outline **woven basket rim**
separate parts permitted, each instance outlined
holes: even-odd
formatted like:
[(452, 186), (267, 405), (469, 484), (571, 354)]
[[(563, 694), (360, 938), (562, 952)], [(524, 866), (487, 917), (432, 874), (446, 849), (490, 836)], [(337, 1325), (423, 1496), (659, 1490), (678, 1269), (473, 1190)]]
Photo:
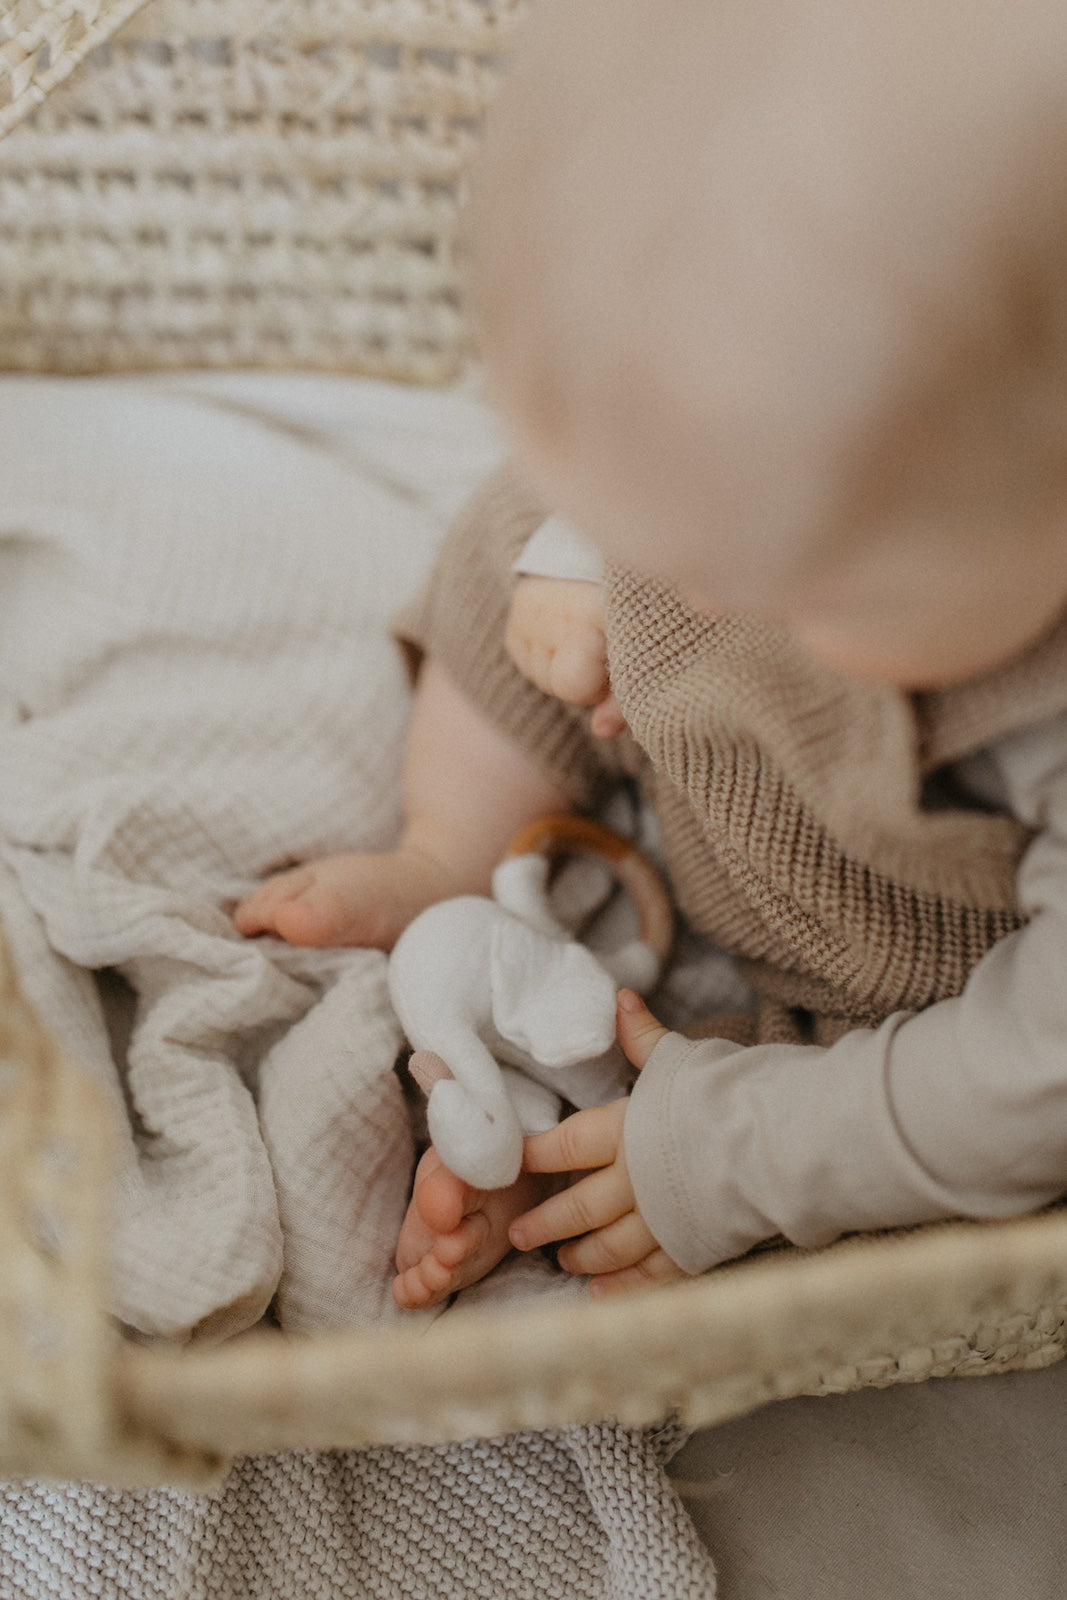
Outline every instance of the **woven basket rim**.
[[(169, 1351), (124, 1344), (115, 1351), (115, 1380), (129, 1430), (168, 1444), (209, 1479), (224, 1457), (291, 1448), (339, 1449), (372, 1444), (421, 1444), (490, 1436), (612, 1417), (636, 1427), (675, 1413), (695, 1427), (723, 1421), (778, 1398), (922, 1380), (959, 1365), (960, 1323), (979, 1330), (988, 1315), (991, 1338), (1009, 1313), (1021, 1319), (1051, 1301), (1067, 1311), (1067, 1208), (996, 1223), (949, 1222), (896, 1233), (851, 1236), (817, 1252), (769, 1251), (695, 1279), (603, 1302), (589, 1300), (453, 1311), (429, 1328), (324, 1331), (312, 1337), (257, 1330), (210, 1350)], [(974, 1363), (990, 1357), (977, 1338)], [(1039, 1352), (1029, 1365), (1050, 1364)]]

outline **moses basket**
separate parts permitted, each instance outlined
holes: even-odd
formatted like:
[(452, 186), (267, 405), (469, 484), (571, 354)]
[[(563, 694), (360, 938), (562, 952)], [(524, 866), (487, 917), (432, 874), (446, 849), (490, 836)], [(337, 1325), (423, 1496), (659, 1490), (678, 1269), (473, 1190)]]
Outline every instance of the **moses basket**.
[[(453, 378), (469, 356), (458, 285), (456, 236), (464, 170), (521, 6), (517, 0), (5, 0), (0, 12), (0, 363), (8, 371), (79, 372), (249, 366), (347, 371), (431, 384)], [(0, 1250), (0, 1473), (209, 1486), (235, 1454), (468, 1438), (608, 1417), (637, 1425), (674, 1412), (694, 1424), (712, 1423), (780, 1398), (1048, 1365), (1063, 1356), (1067, 1310), (1067, 1213), (1060, 1209), (1003, 1225), (951, 1224), (846, 1240), (817, 1254), (780, 1249), (659, 1291), (605, 1303), (562, 1302), (531, 1311), (452, 1313), (415, 1347), (395, 1331), (294, 1338), (267, 1332), (184, 1353), (128, 1343), (112, 1326), (104, 1298), (111, 1157), (108, 1120), (91, 1084), (20, 997), (9, 962), (0, 962)]]

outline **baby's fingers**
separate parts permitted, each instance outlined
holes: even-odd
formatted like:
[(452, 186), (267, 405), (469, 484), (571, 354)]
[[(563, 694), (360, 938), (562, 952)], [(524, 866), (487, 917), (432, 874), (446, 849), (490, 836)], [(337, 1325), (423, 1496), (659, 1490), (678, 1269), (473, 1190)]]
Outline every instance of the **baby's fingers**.
[(564, 1239), (570, 1239), (606, 1226), (632, 1210), (634, 1195), (624, 1168), (610, 1166), (593, 1173), (554, 1195), (514, 1221), (509, 1230), (510, 1243), (517, 1249), (528, 1250)]
[(314, 884), (314, 871), (310, 865), (303, 865), (273, 875), (238, 903), (233, 912), (233, 920), (238, 931), (246, 937), (262, 933), (276, 932), (276, 914), (279, 907), (297, 899)]
[(657, 1250), (657, 1244), (640, 1214), (632, 1210), (611, 1223), (566, 1243), (558, 1250), (558, 1263), (565, 1271), (578, 1275), (590, 1275), (610, 1273), (635, 1265)]
[(546, 1132), (528, 1137), (524, 1145), (523, 1169), (530, 1172), (579, 1172), (607, 1166), (617, 1158), (628, 1101), (624, 1098), (609, 1104), (574, 1113)]
[(590, 727), (595, 737), (603, 739), (610, 739), (625, 731), (627, 725), (621, 711), (614, 693), (609, 690), (593, 709)]
[(645, 1066), (654, 1048), (668, 1032), (651, 1013), (641, 997), (632, 989), (619, 990), (617, 1005), (617, 1036), (628, 1059), (640, 1069)]
[(683, 1278), (687, 1274), (659, 1247), (635, 1264), (616, 1270), (594, 1276), (589, 1285), (590, 1294), (595, 1297), (605, 1297), (615, 1294), (653, 1288), (661, 1284)]

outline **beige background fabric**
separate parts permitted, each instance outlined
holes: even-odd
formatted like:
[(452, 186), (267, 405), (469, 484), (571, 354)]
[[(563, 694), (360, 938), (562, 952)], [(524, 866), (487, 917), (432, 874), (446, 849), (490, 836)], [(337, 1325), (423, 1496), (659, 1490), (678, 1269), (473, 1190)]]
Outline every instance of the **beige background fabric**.
[[(82, 1060), (123, 1123), (111, 1258), (112, 1310), (142, 1336), (217, 1340), (258, 1322), (274, 1296), (289, 1326), (356, 1325), (399, 1317), (388, 1287), (414, 1150), (394, 1065), (401, 1037), (385, 993), (385, 957), (378, 951), (298, 951), (277, 941), (240, 939), (227, 908), (273, 866), (347, 847), (384, 848), (394, 836), (408, 687), (386, 620), (418, 580), (436, 535), (432, 493), (405, 496), (375, 454), (374, 427), (386, 433), (389, 397), (371, 385), (347, 388), (321, 432), (263, 392), (259, 409), (208, 385), (9, 377), (0, 383), (4, 491), (0, 512), (0, 661), (5, 711), (0, 736), (0, 906), (21, 985), (73, 1057)], [(110, 1038), (90, 973), (116, 974), (130, 994), (126, 1038)], [(458, 400), (434, 421), (459, 442)], [(402, 413), (416, 427), (417, 395)]]
[(377, 1449), (337, 1455), (285, 1455), (241, 1461), (216, 1497), (201, 1500), (166, 1489), (128, 1495), (83, 1484), (65, 1489), (33, 1484), (0, 1492), (0, 1592), (16, 1600), (273, 1600), (669, 1600), (712, 1600), (716, 1589), (711, 1564), (680, 1504), (668, 1487), (661, 1464), (678, 1442), (671, 1429), (649, 1440), (623, 1429), (597, 1427), (429, 1449)]
[(675, 1458), (671, 1470), (697, 1527), (715, 1554), (722, 1600), (984, 1600), (1061, 1600), (1067, 1566), (1067, 1442), (1062, 1421), (1067, 1400), (1067, 1369), (1061, 1364), (1042, 1373), (1004, 1374), (977, 1382), (938, 1379), (913, 1387), (788, 1401), (697, 1435)]

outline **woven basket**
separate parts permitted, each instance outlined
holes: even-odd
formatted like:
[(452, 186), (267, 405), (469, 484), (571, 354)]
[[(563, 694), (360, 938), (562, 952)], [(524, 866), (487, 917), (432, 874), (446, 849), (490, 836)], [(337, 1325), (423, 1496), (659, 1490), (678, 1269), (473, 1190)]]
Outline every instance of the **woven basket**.
[[(499, 53), (521, 0), (154, 0), (18, 0), (4, 11), (12, 42), (0, 48), (0, 129), (32, 109), (92, 44), (95, 51), (0, 149), (0, 366), (15, 370), (100, 372), (173, 367), (302, 367), (435, 382), (454, 376), (467, 350), (459, 299), (456, 233), (463, 167), (498, 75)], [(117, 36), (100, 46), (106, 31), (138, 11)]]
[[(157, 0), (130, 21), (137, 0), (17, 0), (0, 14), (0, 128), (26, 119), (0, 146), (0, 365), (21, 370), (125, 370), (186, 364), (304, 366), (437, 380), (455, 373), (466, 353), (454, 248), (463, 166), (496, 76), (501, 42), (519, 7), (511, 0)], [(816, 1255), (782, 1249), (648, 1295), (508, 1313), (452, 1313), (426, 1334), (249, 1335), (213, 1351), (180, 1353), (125, 1343), (107, 1316), (106, 1251), (113, 1141), (106, 1110), (78, 1065), (61, 1052), (22, 998), (0, 948), (0, 1473), (207, 1487), (239, 1453), (465, 1438), (612, 1416), (637, 1425), (676, 1411), (695, 1425), (720, 1420), (783, 1397), (1048, 1365), (1064, 1355), (1067, 1312), (1067, 1213), (1061, 1210), (1003, 1225), (954, 1224), (845, 1241)]]

